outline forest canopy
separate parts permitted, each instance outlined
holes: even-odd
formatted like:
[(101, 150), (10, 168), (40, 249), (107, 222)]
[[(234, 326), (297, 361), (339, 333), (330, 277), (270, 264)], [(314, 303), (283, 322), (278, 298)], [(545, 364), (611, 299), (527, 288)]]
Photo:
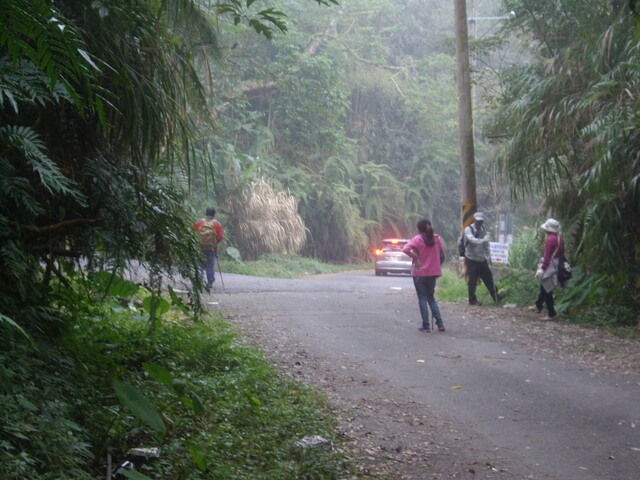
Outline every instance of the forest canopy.
[[(228, 244), (247, 260), (265, 253), (297, 252), (329, 262), (367, 261), (380, 237), (412, 234), (416, 220), (426, 215), (450, 245), (459, 234), (460, 190), (452, 5), (439, 1), (307, 2), (139, 2), (132, 6), (106, 0), (93, 2), (13, 0), (1, 11), (0, 76), (1, 151), (0, 232), (2, 239), (0, 305), (6, 318), (14, 318), (25, 306), (48, 305), (50, 281), (66, 282), (75, 264), (118, 271), (134, 258), (154, 271), (180, 275), (199, 288), (197, 250), (190, 225), (207, 207), (215, 205), (228, 231)], [(638, 20), (625, 2), (539, 1), (504, 0), (482, 3), (483, 14), (509, 19), (477, 24), (470, 42), (474, 63), (476, 154), (478, 205), (495, 225), (499, 213), (513, 213), (522, 229), (546, 215), (557, 216), (564, 226), (572, 255), (589, 270), (627, 284), (638, 278)], [(270, 199), (288, 207), (246, 212), (247, 205), (266, 205)], [(268, 240), (256, 247), (256, 231)]]

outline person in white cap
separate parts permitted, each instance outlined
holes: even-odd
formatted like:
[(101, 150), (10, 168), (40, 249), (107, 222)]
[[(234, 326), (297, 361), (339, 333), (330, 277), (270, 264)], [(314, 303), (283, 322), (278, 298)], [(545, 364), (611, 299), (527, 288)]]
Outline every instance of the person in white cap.
[(558, 233), (561, 224), (556, 220), (552, 218), (548, 218), (540, 227), (546, 234), (546, 238), (544, 244), (543, 254), (534, 277), (540, 281), (540, 286), (539, 295), (534, 307), (537, 312), (541, 313), (544, 305), (547, 309), (547, 316), (542, 319), (546, 320), (553, 320), (557, 315), (554, 305), (553, 291), (558, 284), (558, 279), (557, 275), (559, 259), (564, 253), (564, 241)]
[(501, 298), (497, 293), (489, 263), (491, 259), (489, 242), (490, 238), (484, 226), (485, 217), (481, 211), (474, 214), (474, 222), (464, 229), (465, 252), (465, 262), (468, 287), (468, 300), (470, 305), (479, 305), (476, 294), (476, 290), (478, 279), (482, 280), (494, 302), (498, 303)]

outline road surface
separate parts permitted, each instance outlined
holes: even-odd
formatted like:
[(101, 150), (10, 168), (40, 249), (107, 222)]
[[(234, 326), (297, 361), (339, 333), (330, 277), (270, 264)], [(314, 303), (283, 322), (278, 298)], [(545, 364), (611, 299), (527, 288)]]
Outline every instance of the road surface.
[[(320, 388), (342, 409), (340, 426), (346, 443), (353, 446), (367, 471), (386, 470), (393, 479), (480, 478), (577, 480), (640, 480), (640, 391), (639, 344), (610, 338), (603, 333), (558, 323), (544, 322), (520, 310), (440, 302), (447, 332), (426, 334), (416, 331), (419, 324), (418, 306), (410, 276), (375, 277), (371, 270), (284, 280), (224, 274), (224, 291), (218, 278), (214, 293), (206, 298), (212, 308), (219, 308), (284, 371)], [(618, 356), (609, 365), (614, 349)]]

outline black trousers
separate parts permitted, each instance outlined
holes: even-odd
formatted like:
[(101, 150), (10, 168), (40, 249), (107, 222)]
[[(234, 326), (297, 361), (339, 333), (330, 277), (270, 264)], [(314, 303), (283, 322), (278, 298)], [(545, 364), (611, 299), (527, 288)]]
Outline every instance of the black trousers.
[(557, 313), (554, 307), (553, 291), (547, 292), (541, 284), (538, 298), (535, 304), (538, 311), (541, 311), (543, 307), (543, 303), (546, 306), (549, 317), (555, 317)]
[(485, 285), (492, 299), (497, 303), (498, 301), (492, 273), (488, 263), (486, 260), (482, 262), (472, 260), (465, 258), (466, 271), (468, 286), (468, 298), (470, 304), (477, 304), (478, 302), (476, 294), (476, 289), (479, 278)]

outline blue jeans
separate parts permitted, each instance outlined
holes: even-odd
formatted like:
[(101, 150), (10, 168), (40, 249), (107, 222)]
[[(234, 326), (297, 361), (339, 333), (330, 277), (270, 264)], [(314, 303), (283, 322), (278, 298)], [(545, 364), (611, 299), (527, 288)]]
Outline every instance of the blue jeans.
[(215, 272), (217, 256), (216, 252), (212, 251), (203, 251), (202, 254), (203, 259), (202, 262), (202, 267), (205, 273), (208, 286), (211, 286), (215, 281)]
[(420, 312), (422, 319), (422, 328), (426, 329), (430, 329), (429, 316), (429, 307), (438, 327), (442, 327), (443, 323), (439, 307), (434, 295), (437, 277), (433, 276), (427, 276), (425, 277), (412, 277), (418, 298)]

